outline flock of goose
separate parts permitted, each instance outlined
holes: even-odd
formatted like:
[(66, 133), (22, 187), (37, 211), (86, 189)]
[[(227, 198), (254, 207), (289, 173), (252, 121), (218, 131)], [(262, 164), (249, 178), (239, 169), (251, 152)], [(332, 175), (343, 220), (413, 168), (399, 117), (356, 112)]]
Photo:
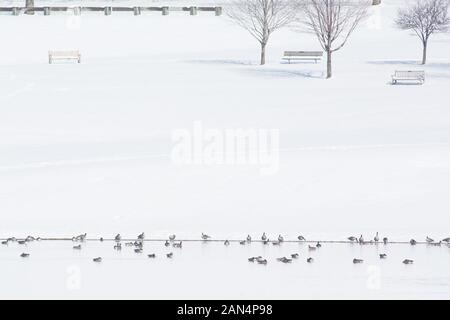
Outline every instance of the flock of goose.
[[(122, 250), (122, 242), (125, 246), (134, 248), (134, 253), (143, 253), (144, 242), (146, 241), (144, 233), (140, 233), (135, 240), (129, 240), (125, 241), (119, 233), (112, 239), (114, 243), (113, 250)], [(266, 233), (262, 233), (261, 240), (252, 240), (252, 236), (248, 235), (245, 240), (236, 240), (241, 245), (245, 245), (249, 244), (253, 241), (260, 242), (265, 245), (271, 244), (279, 247), (285, 240), (281, 233), (276, 240), (272, 241), (267, 237)], [(362, 235), (359, 237), (352, 236), (348, 237), (346, 242), (350, 243), (354, 243), (362, 245), (369, 244), (378, 244), (382, 242), (385, 245), (389, 243), (388, 237), (384, 237), (380, 242), (378, 231), (372, 240), (366, 241)], [(13, 242), (23, 245), (33, 241), (50, 240), (57, 240), (55, 239), (45, 239), (38, 237), (29, 236), (23, 239), (12, 237), (2, 241), (1, 244), (6, 245)], [(184, 241), (176, 241), (176, 235), (170, 235), (167, 240), (152, 240), (155, 241), (163, 241), (165, 247), (182, 248)], [(70, 240), (79, 243), (73, 246), (73, 250), (81, 250), (83, 245), (79, 244), (87, 241), (87, 233), (63, 240)], [(450, 247), (450, 237), (437, 241), (427, 236), (424, 243), (433, 246), (438, 246), (445, 244)], [(313, 251), (318, 249), (322, 246), (321, 242), (311, 241), (307, 241), (305, 237), (301, 235), (297, 237), (298, 242), (306, 242), (315, 243), (315, 245), (308, 245), (308, 250)], [(299, 253), (294, 253), (287, 257), (283, 257), (277, 258), (277, 261), (284, 263), (290, 263), (295, 259), (299, 258)], [(264, 265), (269, 261), (261, 256), (247, 258), (249, 262), (254, 262)], [(213, 241), (209, 235), (202, 233), (200, 241)], [(364, 263), (363, 259), (354, 258), (352, 263), (357, 264)], [(231, 240), (213, 240), (216, 241), (222, 241), (226, 247), (231, 244)], [(410, 259), (404, 259), (403, 264), (413, 264), (414, 261)], [(26, 258), (30, 257), (31, 254), (23, 252), (19, 257)], [(92, 261), (98, 263), (102, 262), (102, 257), (95, 257)], [(417, 245), (419, 242), (412, 238), (409, 242), (410, 245)], [(380, 259), (386, 259), (387, 255), (384, 253), (378, 255)], [(173, 258), (173, 252), (165, 254), (168, 259)], [(313, 257), (308, 257), (306, 261), (311, 264), (314, 260)], [(155, 253), (146, 255), (150, 258), (157, 258)], [(106, 241), (104, 238), (90, 240)]]

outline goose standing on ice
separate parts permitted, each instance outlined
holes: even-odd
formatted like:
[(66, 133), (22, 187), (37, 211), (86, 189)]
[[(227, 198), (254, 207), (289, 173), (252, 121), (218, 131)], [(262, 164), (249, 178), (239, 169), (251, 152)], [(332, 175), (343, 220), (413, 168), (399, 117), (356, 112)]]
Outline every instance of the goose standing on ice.
[(165, 241), (165, 245), (166, 247), (170, 246), (170, 242), (169, 241)]
[(311, 257), (309, 257), (308, 259), (307, 257), (307, 262), (310, 263), (311, 263), (315, 260)]
[(31, 255), (27, 253), (23, 253), (19, 256), (23, 258), (27, 258)]
[(308, 248), (310, 251), (314, 251), (318, 248), (317, 247), (309, 245)]
[(173, 258), (173, 253), (172, 252), (167, 254), (166, 253), (167, 258)]
[(280, 234), (278, 237), (278, 242), (283, 242), (284, 240), (283, 236)]
[(358, 240), (360, 244), (363, 244), (364, 243), (364, 239), (362, 235), (361, 234)]
[(226, 246), (230, 245), (230, 244), (229, 240), (225, 240), (224, 245)]
[(294, 259), (298, 259), (299, 255), (298, 253), (293, 253), (295, 254), (291, 254), (291, 257)]
[(118, 241), (116, 242), (121, 241), (121, 235), (119, 234), (118, 233), (115, 237), (115, 241)]
[(300, 241), (306, 241), (306, 238), (301, 235), (299, 235), (297, 239)]
[(379, 236), (377, 231), (376, 234), (374, 238), (374, 240), (376, 243), (379, 242)]
[(248, 243), (249, 242), (250, 244), (251, 240), (252, 240), (250, 235), (248, 235), (246, 239)]
[(435, 240), (427, 236), (426, 238), (426, 242), (429, 243), (433, 243), (434, 241)]
[(267, 260), (265, 259), (259, 259), (258, 258), (257, 263), (260, 264), (266, 265), (267, 264)]
[(450, 242), (450, 237), (446, 238), (441, 241), (449, 244)]
[(246, 243), (246, 241), (244, 240), (240, 241), (239, 242), (240, 245), (245, 245)]
[(145, 234), (143, 231), (142, 233), (138, 235), (137, 239), (140, 240), (144, 240), (145, 238)]
[(388, 242), (388, 238), (386, 237), (383, 238), (383, 243), (386, 245)]
[(156, 256), (156, 254), (152, 253), (154, 254), (149, 254), (147, 255), (149, 259), (150, 258), (155, 258)]
[(411, 245), (416, 245), (417, 243), (417, 241), (413, 239), (411, 239), (410, 242)]
[(380, 259), (386, 259), (387, 257), (387, 255), (385, 254), (381, 254), (379, 255)]
[(176, 235), (174, 234), (172, 235), (170, 235), (169, 238), (170, 241), (174, 241), (176, 237)]
[(321, 248), (323, 246), (319, 243), (321, 242), (317, 242), (316, 246), (317, 248)]
[(208, 241), (211, 237), (209, 235), (202, 233), (202, 234), (201, 238), (206, 241), (207, 239)]
[(358, 240), (356, 237), (352, 236), (351, 236), (347, 238), (349, 241), (353, 242), (357, 242)]
[(96, 257), (98, 258), (94, 258), (93, 261), (93, 262), (97, 262), (98, 263), (102, 262), (102, 258), (100, 257)]
[(81, 244), (79, 245), (73, 246), (73, 249), (76, 250), (81, 250), (82, 246), (81, 248)]
[(353, 259), (353, 263), (355, 264), (359, 264), (364, 262), (364, 260), (362, 259), (355, 259), (357, 258)]
[(263, 234), (261, 238), (262, 241), (266, 241), (267, 239), (267, 237), (264, 231)]
[(121, 251), (122, 247), (121, 243), (116, 243), (118, 244), (114, 245), (114, 249), (119, 251), (120, 249)]
[(173, 247), (176, 248), (182, 248), (182, 241), (177, 242), (179, 243), (173, 243)]

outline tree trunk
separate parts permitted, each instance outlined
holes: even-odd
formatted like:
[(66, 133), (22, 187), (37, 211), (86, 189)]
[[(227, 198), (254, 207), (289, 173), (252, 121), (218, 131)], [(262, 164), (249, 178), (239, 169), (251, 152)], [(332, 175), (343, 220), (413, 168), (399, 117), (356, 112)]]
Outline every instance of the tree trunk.
[(427, 61), (427, 41), (424, 41), (423, 44), (423, 52), (422, 61), (422, 65), (425, 65)]
[(265, 43), (261, 43), (261, 56), (260, 65), (264, 65), (266, 61), (266, 45)]
[(331, 50), (327, 50), (327, 76), (326, 78), (328, 79), (332, 77), (332, 54)]

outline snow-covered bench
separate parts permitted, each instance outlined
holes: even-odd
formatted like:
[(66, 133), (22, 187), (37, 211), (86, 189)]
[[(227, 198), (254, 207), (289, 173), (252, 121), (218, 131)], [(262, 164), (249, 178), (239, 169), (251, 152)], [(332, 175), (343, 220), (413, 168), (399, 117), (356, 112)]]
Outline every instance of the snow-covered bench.
[(396, 84), (400, 81), (411, 81), (418, 82), (422, 85), (425, 81), (425, 72), (423, 71), (395, 71), (394, 75), (392, 75), (392, 84)]
[(317, 63), (317, 62), (321, 60), (323, 56), (323, 52), (321, 51), (285, 51), (282, 60), (287, 60), (290, 64), (291, 60), (309, 61), (313, 61)]
[(49, 51), (49, 64), (50, 64), (55, 60), (77, 60), (79, 64), (80, 62), (81, 64), (81, 55), (79, 51), (77, 50), (73, 50), (71, 51)]

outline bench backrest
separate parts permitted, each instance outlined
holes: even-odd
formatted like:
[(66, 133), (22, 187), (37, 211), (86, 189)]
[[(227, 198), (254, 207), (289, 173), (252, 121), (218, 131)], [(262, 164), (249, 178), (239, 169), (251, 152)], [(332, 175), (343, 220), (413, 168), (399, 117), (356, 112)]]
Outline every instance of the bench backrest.
[(395, 77), (408, 78), (424, 78), (425, 76), (425, 72), (423, 71), (395, 71)]
[(78, 50), (72, 50), (70, 51), (49, 51), (49, 55), (54, 56), (60, 56), (67, 57), (65, 56), (74, 57), (78, 57), (80, 54)]
[(321, 51), (285, 51), (284, 54), (284, 56), (291, 57), (321, 57), (323, 56), (323, 52)]

